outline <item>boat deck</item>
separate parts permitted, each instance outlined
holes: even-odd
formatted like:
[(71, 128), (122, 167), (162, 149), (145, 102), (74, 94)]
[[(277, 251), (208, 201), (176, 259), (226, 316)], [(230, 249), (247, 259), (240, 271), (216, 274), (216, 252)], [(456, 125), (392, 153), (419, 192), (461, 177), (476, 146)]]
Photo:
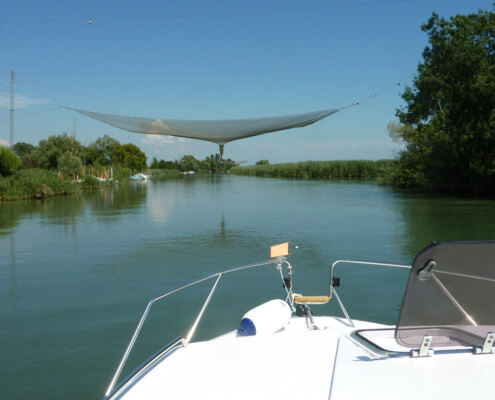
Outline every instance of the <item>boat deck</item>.
[[(113, 399), (137, 400), (172, 399), (273, 399), (295, 400), (308, 399), (377, 399), (398, 398), (402, 399), (435, 398), (464, 399), (479, 394), (490, 393), (494, 390), (495, 374), (495, 355), (474, 355), (468, 352), (436, 355), (422, 358), (376, 356), (365, 346), (360, 345), (350, 333), (357, 329), (378, 329), (386, 326), (354, 320), (356, 328), (349, 328), (346, 320), (333, 317), (314, 317), (319, 330), (309, 330), (303, 317), (293, 317), (286, 328), (273, 334), (244, 337), (238, 337), (232, 332), (209, 341), (191, 343), (185, 347), (180, 347), (154, 365), (124, 389), (117, 392)], [(399, 347), (393, 339), (393, 329), (376, 332), (377, 341), (394, 351), (407, 349)]]
[[(284, 330), (270, 335), (237, 337), (235, 331), (209, 341), (191, 343), (186, 347), (178, 349), (165, 359), (159, 363), (144, 376), (115, 399), (137, 399), (232, 399), (234, 394), (236, 399), (281, 398), (286, 399), (328, 399), (337, 349), (338, 338), (350, 331), (346, 321), (339, 318), (324, 317), (314, 318), (320, 330), (309, 330), (303, 317), (293, 317), (290, 323)], [(377, 328), (378, 324), (360, 323), (360, 328)]]
[[(478, 399), (494, 397), (486, 395), (495, 391), (495, 355), (491, 354), (483, 355), (475, 355), (467, 351), (461, 353), (455, 352), (448, 354), (436, 354), (431, 357), (412, 358), (408, 357), (385, 357), (376, 359), (372, 357), (346, 337), (340, 340), (335, 364), (333, 382), (329, 399), (399, 399), (403, 400), (434, 399)], [(388, 332), (393, 336), (393, 331)]]

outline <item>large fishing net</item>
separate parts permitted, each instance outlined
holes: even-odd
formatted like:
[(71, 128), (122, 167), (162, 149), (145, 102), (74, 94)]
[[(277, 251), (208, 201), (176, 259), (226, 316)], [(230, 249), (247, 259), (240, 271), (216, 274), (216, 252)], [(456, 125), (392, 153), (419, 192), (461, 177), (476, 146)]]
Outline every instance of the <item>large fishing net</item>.
[(133, 132), (147, 134), (166, 135), (210, 141), (221, 145), (236, 140), (277, 131), (307, 126), (314, 123), (339, 111), (344, 107), (293, 115), (247, 119), (217, 120), (184, 120), (157, 118), (144, 118), (101, 113), (77, 109), (73, 110), (85, 115), (121, 129)]

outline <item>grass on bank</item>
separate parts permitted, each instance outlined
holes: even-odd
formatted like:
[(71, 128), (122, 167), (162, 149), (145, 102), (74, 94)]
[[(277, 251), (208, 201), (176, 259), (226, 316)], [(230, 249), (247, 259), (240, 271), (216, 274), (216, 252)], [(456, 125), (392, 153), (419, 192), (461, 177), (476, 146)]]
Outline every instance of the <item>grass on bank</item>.
[[(58, 171), (42, 169), (22, 169), (8, 176), (0, 176), (0, 201), (20, 200), (31, 199), (41, 199), (49, 197), (67, 195), (82, 191), (98, 189), (103, 185), (112, 183), (104, 183), (94, 178), (86, 176), (82, 182), (73, 182), (70, 176), (61, 181)], [(163, 179), (180, 177), (181, 173), (177, 170), (173, 170), (153, 169), (152, 174), (154, 179)], [(113, 167), (113, 171), (114, 181), (122, 182), (130, 179), (131, 172), (129, 168)], [(87, 169), (87, 174), (91, 171)]]
[[(22, 169), (8, 176), (0, 177), (0, 201), (32, 199), (41, 199), (54, 196), (59, 196), (71, 194), (83, 190), (91, 190), (100, 188), (103, 183), (96, 179), (91, 177), (86, 177), (81, 183), (73, 182), (71, 177), (67, 177), (61, 181), (58, 171), (52, 170), (30, 168), (28, 169)], [(127, 168), (117, 168), (113, 167), (114, 181), (122, 181), (130, 178), (130, 170)]]
[(310, 161), (294, 163), (288, 163), (268, 165), (238, 166), (232, 169), (230, 173), (238, 175), (265, 177), (296, 178), (297, 179), (325, 179), (346, 178), (379, 179), (388, 175), (390, 170), (396, 168), (397, 161), (393, 160), (380, 160), (376, 161), (362, 160), (350, 160), (348, 161)]
[(23, 169), (9, 176), (0, 178), (0, 200), (15, 200), (37, 198), (39, 199), (54, 196), (64, 195), (74, 193), (76, 188), (69, 180), (61, 181), (57, 172), (39, 169)]

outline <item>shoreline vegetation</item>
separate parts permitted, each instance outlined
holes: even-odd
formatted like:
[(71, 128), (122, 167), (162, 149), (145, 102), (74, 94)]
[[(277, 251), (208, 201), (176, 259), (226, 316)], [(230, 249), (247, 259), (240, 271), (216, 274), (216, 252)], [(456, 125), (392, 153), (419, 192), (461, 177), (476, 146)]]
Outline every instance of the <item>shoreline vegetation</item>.
[(377, 161), (363, 160), (311, 161), (292, 163), (270, 164), (265, 160), (258, 161), (256, 165), (250, 166), (237, 166), (230, 170), (231, 174), (248, 176), (282, 178), (305, 179), (375, 179), (380, 182), (384, 182), (392, 169), (397, 166), (397, 161), (386, 159)]
[(71, 136), (64, 134), (51, 136), (46, 140), (41, 140), (38, 146), (20, 142), (15, 144), (10, 148), (0, 146), (0, 201), (6, 201), (32, 199), (42, 199), (55, 196), (69, 195), (87, 190), (91, 190), (129, 180), (133, 174), (145, 171), (156, 179), (177, 178), (183, 174), (200, 173), (225, 173), (237, 164), (232, 160), (228, 159), (220, 161), (220, 154), (211, 155), (200, 161), (190, 155), (185, 155), (179, 160), (167, 161), (154, 158), (150, 166), (146, 165), (147, 158), (145, 153), (134, 144), (120, 144), (117, 140), (107, 136), (98, 139), (86, 147), (75, 139), (75, 133)]
[(388, 127), (391, 138), (404, 144), (405, 148), (398, 157), (399, 167), (390, 180), (394, 187), (411, 188), (429, 192), (493, 197), (495, 193), (495, 34), (495, 8), (489, 11), (480, 10), (476, 13), (465, 15), (458, 14), (447, 19), (434, 13), (421, 29), (428, 37), (428, 44), (423, 53), (423, 61), (419, 64), (411, 86), (406, 86), (401, 95), (405, 105), (396, 111), (397, 122), (391, 122)]
[(83, 191), (96, 189), (102, 186), (112, 185), (114, 182), (118, 182), (119, 177), (127, 176), (129, 169), (114, 169), (114, 181), (101, 182), (96, 177), (88, 176), (87, 178), (74, 180), (71, 178), (61, 179), (61, 175), (58, 171), (34, 168), (23, 169), (4, 177), (0, 177), (0, 201), (5, 201), (35, 199), (42, 199), (50, 197), (68, 195)]
[[(61, 179), (60, 173), (54, 170), (48, 170), (35, 168), (22, 170), (5, 177), (0, 177), (0, 201), (28, 200), (29, 199), (43, 199), (56, 196), (64, 196), (115, 185), (130, 180), (130, 170), (126, 168), (111, 167), (113, 170), (114, 179), (105, 181), (98, 180), (96, 176), (94, 177), (89, 176), (84, 179)], [(178, 170), (151, 170), (152, 176), (156, 179), (178, 178), (182, 173)]]
[[(380, 160), (376, 161), (362, 160), (334, 161), (309, 161), (293, 163), (271, 164), (266, 160), (258, 161), (254, 166), (240, 166), (230, 159), (221, 161), (217, 153), (201, 161), (188, 154), (177, 161), (168, 161), (153, 159), (149, 170), (154, 179), (176, 179), (193, 172), (201, 175), (229, 173), (233, 175), (280, 178), (303, 179), (373, 179), (380, 183), (386, 182), (386, 178), (397, 167), (398, 162), (394, 160)], [(55, 169), (20, 167), (21, 162), (13, 162), (14, 170), (0, 176), (0, 201), (24, 200), (29, 199), (43, 199), (48, 197), (69, 195), (88, 190), (92, 190), (130, 180), (132, 169), (121, 165), (109, 165), (96, 167), (86, 165), (82, 167), (77, 164), (79, 175), (67, 168), (64, 176), (61, 168)], [(102, 181), (96, 177), (108, 178), (110, 169), (114, 180)]]

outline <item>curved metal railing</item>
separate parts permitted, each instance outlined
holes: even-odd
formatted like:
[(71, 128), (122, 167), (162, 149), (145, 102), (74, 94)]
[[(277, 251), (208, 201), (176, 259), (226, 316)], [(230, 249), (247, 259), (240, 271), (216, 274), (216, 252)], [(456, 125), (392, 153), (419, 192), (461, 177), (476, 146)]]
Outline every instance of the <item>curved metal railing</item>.
[(390, 267), (402, 269), (411, 269), (411, 266), (399, 264), (386, 263), (376, 262), (360, 261), (341, 259), (333, 262), (330, 269), (330, 273), (329, 296), (331, 300), (333, 293), (336, 298), (340, 308), (347, 320), (349, 324), (349, 326), (354, 327), (354, 324), (338, 294), (333, 285), (334, 280), (334, 269), (337, 265), (342, 263), (360, 265), (369, 265)]
[[(238, 271), (263, 266), (272, 265), (276, 265), (279, 270), (283, 263), (292, 268), (284, 256), (279, 258), (271, 259), (263, 262), (236, 267), (212, 274), (163, 293), (150, 299), (145, 309), (130, 341), (105, 394), (105, 399), (110, 396), (133, 348), (151, 308), (154, 303), (182, 290), (208, 280), (216, 278), (204, 303), (192, 326), (184, 337), (174, 341), (174, 345), (181, 342), (184, 347), (190, 342), (205, 311), (222, 276), (226, 274)], [(168, 351), (169, 346), (161, 352)]]
[[(212, 297), (222, 276), (229, 273), (262, 266), (275, 265), (282, 275), (281, 265), (286, 264), (290, 274), (292, 273), (292, 267), (285, 257), (279, 257), (277, 258), (253, 264), (236, 267), (212, 274), (163, 293), (150, 299), (142, 315), (130, 341), (113, 377), (105, 393), (105, 398), (109, 398), (112, 394), (116, 384), (139, 335), (152, 306), (154, 303), (182, 290), (208, 280), (216, 278), (193, 324), (185, 336), (174, 341), (172, 345), (164, 348), (160, 353), (166, 353), (170, 348), (181, 344), (186, 347), (191, 340)], [(383, 266), (406, 269), (412, 268), (406, 265), (383, 263), (348, 260), (341, 259), (332, 263), (330, 270), (330, 299), (334, 294), (338, 303), (350, 326), (354, 327), (352, 320), (333, 285), (333, 278), (334, 268), (340, 263)], [(288, 293), (287, 300), (292, 300), (290, 297), (290, 289), (286, 289)]]

